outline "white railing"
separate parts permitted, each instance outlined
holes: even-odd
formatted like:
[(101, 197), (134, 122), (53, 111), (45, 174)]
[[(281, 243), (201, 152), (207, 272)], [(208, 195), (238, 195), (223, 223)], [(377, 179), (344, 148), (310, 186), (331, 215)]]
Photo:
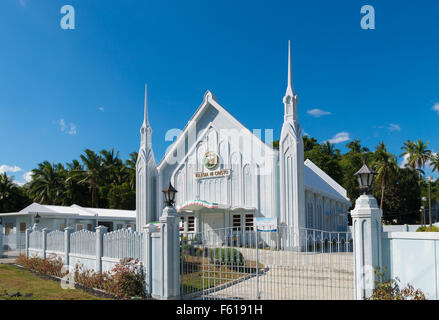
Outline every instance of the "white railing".
[(62, 232), (58, 230), (51, 232), (47, 234), (47, 250), (61, 252), (65, 251), (64, 246), (64, 232)]
[(76, 254), (95, 255), (96, 253), (96, 233), (86, 230), (81, 230), (70, 235), (70, 253)]
[(119, 230), (104, 234), (103, 239), (103, 256), (105, 257), (121, 259), (127, 258), (131, 258), (143, 260), (143, 234), (125, 229), (121, 229)]
[(180, 266), (181, 293), (184, 299), (198, 298), (207, 299), (252, 299), (287, 300), (306, 299), (310, 300), (333, 299), (349, 300), (354, 298), (354, 283), (353, 244), (350, 232), (330, 232), (321, 230), (303, 229), (282, 226), (274, 230), (238, 230), (231, 228), (223, 228), (190, 235), (180, 234), (181, 257)]
[(36, 249), (42, 249), (42, 232), (38, 230), (34, 230), (30, 233), (29, 238), (29, 248)]

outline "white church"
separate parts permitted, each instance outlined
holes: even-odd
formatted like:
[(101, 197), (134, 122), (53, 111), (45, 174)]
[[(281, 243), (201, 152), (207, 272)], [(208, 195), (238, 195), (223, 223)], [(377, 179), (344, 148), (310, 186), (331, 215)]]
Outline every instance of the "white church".
[(252, 230), (258, 220), (268, 220), (280, 226), (287, 226), (297, 230), (304, 228), (331, 231), (346, 231), (348, 222), (348, 209), (352, 206), (345, 189), (308, 159), (304, 161), (303, 132), (298, 120), (297, 108), (298, 97), (293, 88), (290, 45), (288, 55), (288, 77), (286, 93), (283, 99), (284, 109), (284, 118), (278, 150), (272, 148), (272, 144), (265, 143), (255, 134), (246, 128), (222, 106), (210, 91), (206, 92), (202, 102), (179, 136), (169, 148), (161, 161), (157, 164), (154, 155), (151, 137), (152, 131), (148, 118), (146, 90), (145, 91), (144, 122), (140, 130), (141, 140), (137, 164), (136, 189), (136, 227), (139, 232), (149, 222), (157, 221), (164, 207), (164, 198), (161, 191), (170, 183), (177, 189), (176, 206), (181, 217), (184, 233), (198, 233), (232, 228), (234, 230)]

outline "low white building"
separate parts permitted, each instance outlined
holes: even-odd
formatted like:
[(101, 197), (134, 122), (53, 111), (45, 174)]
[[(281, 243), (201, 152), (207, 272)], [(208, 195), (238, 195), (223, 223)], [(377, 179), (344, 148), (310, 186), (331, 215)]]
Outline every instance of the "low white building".
[(84, 229), (94, 231), (98, 225), (102, 225), (108, 227), (110, 231), (124, 228), (135, 229), (135, 219), (136, 215), (134, 210), (122, 210), (112, 209), (90, 208), (83, 207), (76, 205), (66, 206), (44, 205), (34, 203), (18, 212), (6, 213), (0, 214), (4, 230), (5, 235), (25, 233), (26, 228), (32, 227), (38, 214), (39, 218), (39, 224), (40, 228), (47, 228), (50, 230), (58, 230), (63, 231), (65, 227), (69, 226), (73, 227), (74, 231), (78, 231)]

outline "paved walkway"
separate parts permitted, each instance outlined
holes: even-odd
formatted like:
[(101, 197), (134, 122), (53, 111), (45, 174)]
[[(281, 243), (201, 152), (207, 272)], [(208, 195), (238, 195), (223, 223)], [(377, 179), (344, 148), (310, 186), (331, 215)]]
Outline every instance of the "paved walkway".
[[(354, 298), (353, 253), (305, 253), (281, 251), (268, 251), (258, 250), (258, 262), (264, 265), (269, 270), (255, 277), (210, 294), (208, 298), (219, 299), (249, 299), (280, 300), (284, 299), (293, 300), (305, 299), (310, 300), (349, 300)], [(256, 261), (256, 249), (240, 249), (246, 259)]]
[(20, 255), (20, 251), (4, 251), (3, 254), (4, 255), (0, 257), (0, 264), (10, 264), (15, 262), (16, 258)]

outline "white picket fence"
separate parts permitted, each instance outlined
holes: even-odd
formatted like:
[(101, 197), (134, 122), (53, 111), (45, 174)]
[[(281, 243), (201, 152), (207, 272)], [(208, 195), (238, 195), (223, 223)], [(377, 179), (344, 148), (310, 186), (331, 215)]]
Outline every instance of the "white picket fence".
[(62, 232), (58, 230), (57, 230), (47, 234), (47, 250), (57, 252), (62, 252), (65, 250), (64, 245), (64, 232)]
[(36, 249), (42, 249), (42, 244), (43, 246), (42, 239), (42, 232), (39, 230), (35, 230), (30, 234), (29, 239), (29, 248)]
[[(85, 269), (104, 272), (110, 270), (124, 258), (129, 258), (138, 259), (145, 262), (144, 255), (143, 234), (126, 229), (122, 229), (108, 233), (106, 232), (99, 233), (86, 230), (82, 230), (72, 233), (68, 230), (62, 232), (57, 230), (50, 232), (47, 229), (42, 231), (38, 229), (33, 230), (29, 229), (27, 252), (28, 256), (51, 257), (60, 257), (65, 263), (73, 268), (78, 265)], [(66, 245), (65, 240), (68, 239), (69, 243)], [(68, 252), (65, 252), (66, 248), (70, 248)]]
[(125, 229), (121, 229), (119, 230), (104, 234), (103, 239), (103, 257), (122, 259), (127, 258), (131, 258), (138, 259), (143, 261), (143, 234)]
[(96, 255), (96, 233), (86, 230), (81, 230), (71, 234), (70, 237), (70, 253), (78, 254), (91, 255)]

